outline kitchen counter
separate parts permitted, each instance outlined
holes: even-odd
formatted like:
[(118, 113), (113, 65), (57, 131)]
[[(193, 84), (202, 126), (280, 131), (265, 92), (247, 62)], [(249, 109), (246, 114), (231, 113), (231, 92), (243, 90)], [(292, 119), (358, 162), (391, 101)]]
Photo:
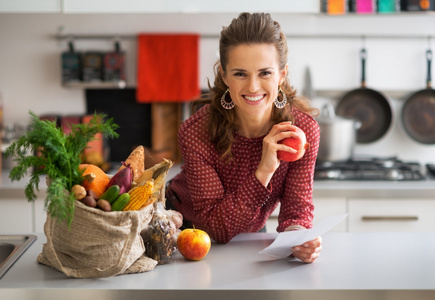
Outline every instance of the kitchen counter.
[(406, 198), (411, 199), (424, 198), (435, 199), (435, 180), (432, 178), (428, 179), (415, 181), (346, 181), (320, 180), (314, 181), (313, 192), (313, 198), (315, 199), (321, 197), (334, 197), (357, 198), (363, 197), (366, 198)]
[[(316, 217), (314, 221), (328, 215), (349, 213), (349, 220), (335, 229), (339, 231), (367, 231), (367, 223), (370, 227), (370, 231), (421, 231), (425, 228), (435, 232), (434, 218), (431, 212), (435, 206), (435, 180), (432, 178), (420, 181), (334, 181), (318, 180), (314, 181), (313, 198), (316, 209), (315, 213)], [(46, 197), (46, 186), (44, 177), (40, 181), (40, 190), (36, 191), (37, 200), (30, 204), (25, 197), (24, 189), (29, 180), (29, 176), (17, 182), (11, 182), (7, 172), (3, 172), (0, 183), (0, 202), (2, 206), (0, 213), (0, 233), (42, 232), (46, 216), (44, 201)], [(406, 216), (408, 215), (417, 216), (419, 222), (401, 222), (401, 229), (394, 224), (390, 222), (360, 222), (362, 214), (371, 216), (388, 215)], [(279, 208), (277, 208), (269, 219), (267, 228), (271, 233), (278, 225), (278, 218)], [(169, 170), (168, 180), (179, 173), (179, 165), (175, 165)], [(360, 213), (360, 204), (356, 201), (367, 203), (366, 208), (370, 206), (370, 212), (366, 209)], [(18, 223), (19, 227), (10, 228), (10, 216), (14, 216), (14, 220)], [(388, 209), (391, 205), (395, 208), (394, 213)], [(414, 201), (421, 201), (415, 206)], [(391, 200), (397, 201), (389, 203), (385, 202)], [(352, 220), (358, 223), (357, 227)]]
[(257, 253), (270, 244), (275, 237), (276, 233), (259, 233), (241, 234), (225, 245), (213, 243), (210, 252), (203, 260), (195, 262), (187, 261), (177, 251), (173, 257), (173, 261), (166, 265), (159, 265), (152, 271), (146, 273), (125, 275), (101, 279), (78, 279), (68, 278), (62, 273), (36, 262), (37, 255), (42, 251), (45, 235), (39, 234), (37, 240), (0, 280), (0, 299), (76, 299), (82, 297), (95, 299), (150, 299), (154, 296), (164, 299), (228, 299), (280, 299), (292, 297), (291, 299), (312, 299), (329, 296), (333, 299), (356, 299), (435, 299), (435, 233), (346, 233), (328, 232), (323, 237), (323, 252), (314, 264), (305, 264), (296, 259), (290, 260), (276, 260)]
[[(416, 181), (347, 181), (317, 180), (314, 182), (313, 193), (313, 198), (330, 197), (344, 197), (349, 198), (354, 197), (377, 198), (428, 198), (435, 199), (435, 179), (431, 178), (426, 180)], [(30, 177), (28, 176), (17, 182), (12, 182), (9, 178), (9, 171), (3, 170), (0, 183), (0, 200), (3, 198), (13, 198), (24, 197), (24, 187), (28, 182)], [(46, 187), (44, 178), (41, 178), (40, 185), (40, 191), (37, 191), (37, 195), (45, 199), (45, 191)], [(179, 166), (176, 165), (169, 170), (168, 177), (168, 181), (179, 172)]]
[[(28, 183), (30, 179), (30, 173), (22, 178), (20, 181), (12, 181), (9, 177), (10, 170), (4, 168), (1, 173), (0, 180), (0, 200), (3, 198), (25, 198), (24, 189)], [(45, 177), (41, 177), (39, 186), (40, 190), (39, 191), (35, 191), (38, 196), (43, 196), (45, 199), (45, 192), (46, 188)]]

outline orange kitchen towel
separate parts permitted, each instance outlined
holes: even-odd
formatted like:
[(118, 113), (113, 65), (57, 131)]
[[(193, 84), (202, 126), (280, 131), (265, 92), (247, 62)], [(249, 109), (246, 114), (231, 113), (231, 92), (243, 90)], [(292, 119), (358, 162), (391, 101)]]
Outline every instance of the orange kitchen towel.
[(198, 76), (199, 70), (198, 54), (199, 50), (199, 36), (196, 34), (139, 34), (138, 42), (137, 88), (136, 95), (137, 101), (141, 103), (160, 102), (187, 102), (198, 96), (200, 92)]
[[(96, 154), (100, 155), (100, 157), (103, 157), (103, 146), (104, 148), (103, 141), (103, 137), (102, 133), (98, 133), (95, 135), (95, 139), (89, 142), (88, 142), (87, 146), (84, 151), (85, 156), (88, 156)], [(86, 124), (90, 122), (90, 120), (95, 116), (91, 115), (84, 115), (86, 116), (82, 116), (82, 123)]]

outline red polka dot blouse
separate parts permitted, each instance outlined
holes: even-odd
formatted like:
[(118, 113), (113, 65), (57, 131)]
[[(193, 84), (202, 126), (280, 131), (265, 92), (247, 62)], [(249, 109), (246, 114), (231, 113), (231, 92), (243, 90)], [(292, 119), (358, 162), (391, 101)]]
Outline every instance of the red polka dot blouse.
[(313, 211), (312, 194), (314, 167), (317, 155), (320, 134), (319, 127), (314, 118), (298, 110), (293, 109), (295, 120), (294, 124), (304, 131), (310, 146), (301, 159), (295, 162), (282, 162), (274, 174), (268, 186), (264, 187), (254, 175), (262, 155), (262, 141), (264, 136), (253, 138), (246, 138), (236, 133), (232, 148), (233, 160), (228, 163), (221, 161), (213, 144), (209, 141), (207, 123), (209, 111), (207, 104), (189, 118), (181, 125), (178, 135), (178, 142), (183, 158), (183, 164), (180, 173), (171, 181), (171, 187), (180, 199), (180, 203), (171, 203), (175, 208), (182, 213), (185, 219), (191, 221), (198, 228), (205, 230), (216, 242), (227, 243), (235, 236), (243, 232), (256, 232), (263, 228), (269, 216), (280, 202), (280, 208), (277, 231), (282, 232), (291, 226), (298, 225), (308, 228), (312, 227)]

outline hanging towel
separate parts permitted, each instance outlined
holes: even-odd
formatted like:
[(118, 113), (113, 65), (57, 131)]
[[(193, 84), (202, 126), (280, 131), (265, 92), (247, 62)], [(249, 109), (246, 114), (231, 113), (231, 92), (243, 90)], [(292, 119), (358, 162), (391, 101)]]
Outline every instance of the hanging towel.
[(187, 102), (200, 95), (198, 75), (199, 71), (198, 54), (198, 48), (199, 36), (196, 34), (140, 34), (138, 38), (137, 94), (136, 95), (137, 101), (142, 103), (159, 102)]

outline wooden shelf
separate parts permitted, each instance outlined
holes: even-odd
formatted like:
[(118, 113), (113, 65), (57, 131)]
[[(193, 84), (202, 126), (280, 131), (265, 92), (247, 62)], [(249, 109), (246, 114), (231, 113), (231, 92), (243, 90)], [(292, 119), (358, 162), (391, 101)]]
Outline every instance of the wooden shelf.
[(320, 10), (320, 2), (317, 0), (276, 0), (272, 1), (254, 0), (225, 0), (215, 1), (193, 0), (161, 0), (157, 1), (153, 0), (108, 1), (104, 0), (95, 0), (91, 1), (85, 0), (64, 0), (63, 9), (63, 13), (159, 13), (184, 13), (188, 14), (197, 13), (238, 13), (242, 11), (258, 11), (288, 13), (318, 13)]
[(126, 82), (124, 81), (117, 81), (115, 82), (78, 82), (62, 83), (62, 86), (66, 88), (78, 88), (83, 89), (94, 88), (98, 89), (103, 88), (118, 88), (122, 89), (126, 87)]

